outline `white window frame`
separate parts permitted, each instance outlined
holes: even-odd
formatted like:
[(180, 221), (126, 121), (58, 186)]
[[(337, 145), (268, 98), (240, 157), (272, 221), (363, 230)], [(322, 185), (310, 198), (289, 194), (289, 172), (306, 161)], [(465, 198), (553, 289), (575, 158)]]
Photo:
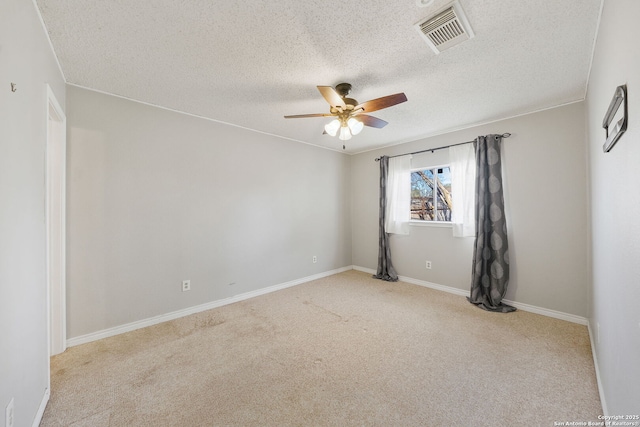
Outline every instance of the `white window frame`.
[[(453, 224), (451, 221), (440, 221), (436, 220), (432, 221), (422, 220), (410, 219), (409, 224), (411, 226), (418, 226), (452, 228)], [(440, 168), (450, 168), (450, 164), (444, 164), (440, 165), (432, 165), (423, 167), (411, 168), (410, 172), (430, 170), (436, 170)], [(437, 189), (432, 189), (436, 192), (434, 195), (434, 206), (437, 212), (438, 201), (437, 200)]]

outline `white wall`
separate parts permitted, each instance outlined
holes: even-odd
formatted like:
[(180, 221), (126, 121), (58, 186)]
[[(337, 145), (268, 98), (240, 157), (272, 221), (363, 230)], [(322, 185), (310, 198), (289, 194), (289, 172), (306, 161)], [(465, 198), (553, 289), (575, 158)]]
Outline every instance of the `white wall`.
[[(591, 221), (593, 280), (591, 296), (591, 314), (590, 323), (595, 336), (597, 357), (605, 403), (609, 414), (640, 414), (640, 221), (640, 70), (640, 58), (637, 47), (640, 31), (638, 20), (640, 16), (640, 3), (636, 0), (605, 0), (588, 88), (587, 103), (587, 115), (591, 192)], [(605, 138), (605, 131), (600, 125), (617, 86), (627, 83), (628, 91), (629, 128), (609, 153), (603, 153), (602, 148)]]
[[(64, 106), (65, 86), (34, 5), (30, 0), (3, 0), (0, 4), (0, 324), (2, 328), (0, 338), (0, 415), (4, 423), (5, 407), (13, 396), (16, 427), (32, 425), (48, 386), (47, 304), (45, 274), (45, 152), (47, 119), (46, 112), (46, 82), (51, 86), (58, 101)], [(10, 92), (10, 82), (17, 83), (17, 92)]]
[[(584, 103), (580, 102), (557, 108), (429, 138), (384, 149), (359, 154), (352, 158), (353, 228), (353, 264), (374, 270), (377, 264), (378, 214), (378, 186), (379, 166), (373, 159), (382, 155), (400, 154), (472, 140), (479, 135), (509, 132), (513, 136), (504, 140), (503, 149), (504, 179), (510, 250), (511, 279), (506, 299), (578, 316), (587, 317), (588, 258), (587, 253), (587, 202)], [(465, 290), (469, 289), (471, 273), (473, 238), (453, 238), (450, 228), (412, 226), (410, 236), (391, 235), (392, 260), (399, 275)], [(446, 153), (421, 154), (413, 163), (429, 163), (424, 157), (433, 156), (435, 165), (447, 162)], [(432, 271), (425, 268), (425, 260), (433, 261)]]
[[(69, 86), (67, 90), (68, 150), (68, 337), (72, 338), (351, 265), (350, 184), (349, 157), (343, 154), (165, 110), (80, 88)], [(183, 293), (179, 287), (184, 279), (190, 279), (192, 291)], [(317, 265), (311, 262), (314, 255), (318, 257)]]

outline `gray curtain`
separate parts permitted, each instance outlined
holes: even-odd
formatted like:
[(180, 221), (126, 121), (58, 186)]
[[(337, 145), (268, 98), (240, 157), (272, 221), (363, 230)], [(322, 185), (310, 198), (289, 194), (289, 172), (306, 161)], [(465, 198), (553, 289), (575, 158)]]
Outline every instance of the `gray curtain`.
[(472, 270), (472, 280), (469, 301), (485, 310), (499, 312), (507, 312), (516, 311), (514, 307), (503, 304), (502, 300), (507, 290), (509, 279), (509, 264), (507, 230), (505, 216), (502, 183), (500, 149), (503, 136), (490, 134), (485, 137), (481, 136), (476, 139), (474, 143), (477, 169), (476, 176), (476, 234)]
[(380, 165), (380, 188), (379, 211), (379, 248), (377, 273), (372, 277), (387, 281), (398, 281), (398, 276), (392, 264), (389, 243), (389, 235), (385, 231), (386, 190), (389, 156), (382, 156), (379, 161)]

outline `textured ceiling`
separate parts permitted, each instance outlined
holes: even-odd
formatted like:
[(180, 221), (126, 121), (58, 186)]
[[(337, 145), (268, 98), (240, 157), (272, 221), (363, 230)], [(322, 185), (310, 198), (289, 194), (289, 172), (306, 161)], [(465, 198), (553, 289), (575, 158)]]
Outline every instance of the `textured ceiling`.
[(321, 85), (333, 86), (345, 80), (354, 86), (350, 96), (360, 102), (403, 91), (409, 101), (372, 114), (390, 123), (383, 129), (366, 128), (347, 143), (347, 153), (355, 153), (584, 99), (601, 0), (459, 0), (475, 33), (475, 37), (436, 56), (414, 28), (414, 24), (449, 4), (451, 0), (435, 0), (431, 7), (418, 7), (415, 0), (324, 0), (304, 3), (297, 0), (264, 1), (176, 0), (36, 0), (68, 83), (316, 145), (341, 150), (341, 140), (322, 134), (327, 118), (283, 119), (284, 115), (328, 112), (328, 105), (315, 87)]

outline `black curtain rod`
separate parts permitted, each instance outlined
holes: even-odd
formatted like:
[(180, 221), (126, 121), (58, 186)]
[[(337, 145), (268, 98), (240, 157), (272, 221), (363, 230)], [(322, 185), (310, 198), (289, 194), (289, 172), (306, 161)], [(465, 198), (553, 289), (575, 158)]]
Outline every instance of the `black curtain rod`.
[[(428, 149), (423, 150), (409, 153), (402, 154), (391, 156), (389, 156), (389, 158), (393, 158), (402, 156), (409, 155), (417, 154), (425, 152), (433, 152), (437, 150), (445, 149), (450, 147), (462, 145), (472, 143), (476, 141), (474, 140), (470, 141), (468, 141), (455, 144)], [(509, 133), (503, 133), (505, 134), (501, 134), (502, 138), (508, 138), (512, 135)], [(375, 161), (379, 161), (381, 159), (379, 158), (375, 158)]]

